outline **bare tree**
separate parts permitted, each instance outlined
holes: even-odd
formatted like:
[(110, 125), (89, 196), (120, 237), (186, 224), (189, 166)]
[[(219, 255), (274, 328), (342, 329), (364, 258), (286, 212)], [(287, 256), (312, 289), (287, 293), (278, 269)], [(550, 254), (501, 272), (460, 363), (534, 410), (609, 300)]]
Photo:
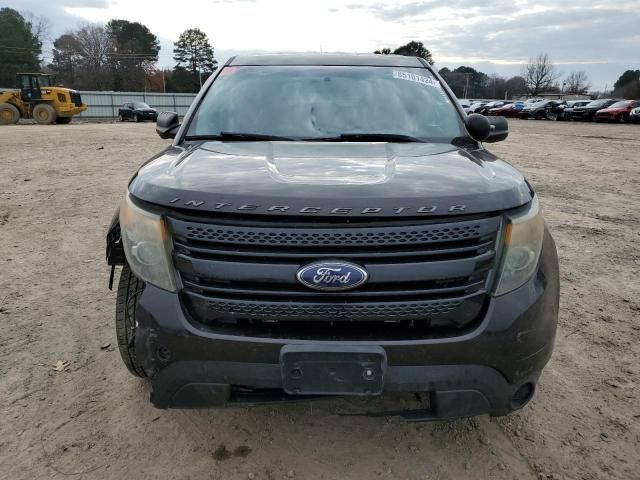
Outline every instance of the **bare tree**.
[(33, 35), (41, 44), (47, 42), (51, 41), (51, 22), (48, 18), (41, 16), (36, 15), (31, 12), (21, 12), (25, 20), (29, 24), (31, 31)]
[(584, 71), (577, 71), (571, 73), (564, 81), (566, 93), (575, 94), (586, 94), (591, 86), (588, 81), (588, 77)]
[(68, 44), (71, 49), (71, 53), (78, 63), (74, 73), (78, 83), (77, 88), (103, 90), (112, 88), (112, 71), (110, 59), (110, 55), (113, 51), (113, 42), (104, 26), (95, 24), (87, 24), (82, 26), (72, 34), (75, 41)]
[(534, 57), (530, 58), (529, 62), (523, 69), (523, 76), (526, 82), (530, 94), (535, 96), (543, 92), (553, 86), (559, 76), (554, 65), (551, 61), (547, 53), (542, 53)]

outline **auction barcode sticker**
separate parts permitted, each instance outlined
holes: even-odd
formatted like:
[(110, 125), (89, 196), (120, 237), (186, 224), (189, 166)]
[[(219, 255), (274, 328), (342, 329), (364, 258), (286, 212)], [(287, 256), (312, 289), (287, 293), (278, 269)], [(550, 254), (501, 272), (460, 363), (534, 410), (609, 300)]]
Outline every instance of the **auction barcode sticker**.
[(435, 79), (431, 77), (428, 77), (409, 72), (392, 70), (393, 78), (410, 81), (423, 84), (432, 87), (441, 88), (440, 83)]

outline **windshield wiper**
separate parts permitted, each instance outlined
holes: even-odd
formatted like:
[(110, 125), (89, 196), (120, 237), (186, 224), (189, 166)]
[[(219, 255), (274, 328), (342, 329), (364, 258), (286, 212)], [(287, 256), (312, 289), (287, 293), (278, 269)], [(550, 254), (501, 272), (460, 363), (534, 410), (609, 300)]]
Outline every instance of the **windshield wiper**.
[(185, 140), (189, 141), (200, 140), (222, 140), (245, 141), (292, 141), (292, 138), (272, 135), (264, 134), (222, 131), (217, 135), (189, 135), (185, 136)]
[(360, 141), (365, 142), (374, 142), (378, 141), (391, 142), (418, 142), (423, 143), (423, 140), (418, 138), (406, 135), (398, 134), (374, 133), (344, 133), (334, 137), (315, 138), (311, 137), (304, 140), (311, 141), (351, 141), (356, 142)]

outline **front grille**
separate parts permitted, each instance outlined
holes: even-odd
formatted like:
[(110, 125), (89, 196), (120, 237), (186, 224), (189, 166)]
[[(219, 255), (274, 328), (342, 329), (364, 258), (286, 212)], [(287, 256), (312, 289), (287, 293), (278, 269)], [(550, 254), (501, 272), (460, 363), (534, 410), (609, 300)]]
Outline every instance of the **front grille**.
[[(182, 301), (191, 318), (200, 324), (259, 335), (290, 335), (293, 328), (324, 325), (323, 333), (332, 332), (339, 336), (347, 330), (354, 331), (354, 325), (397, 325), (420, 328), (431, 335), (435, 329), (458, 329), (470, 325), (482, 311), (495, 262), (501, 219), (496, 217), (438, 223), (393, 224), (383, 226), (336, 224), (326, 226), (283, 224), (279, 221), (243, 223), (239, 221), (219, 220), (205, 221), (173, 214), (167, 218), (174, 245), (174, 263), (182, 282)], [(325, 292), (312, 290), (297, 282), (296, 273), (304, 264), (340, 259), (360, 265), (370, 274), (368, 282), (354, 290)]]
[(226, 226), (186, 226), (186, 238), (195, 241), (202, 240), (227, 244), (304, 246), (323, 245), (335, 247), (378, 245), (396, 245), (419, 244), (438, 240), (445, 241), (449, 240), (454, 241), (474, 237), (480, 228), (478, 224), (473, 223), (457, 226), (448, 224), (439, 228), (419, 226), (396, 228), (359, 229), (346, 231), (341, 230), (321, 230), (315, 231), (283, 228), (277, 229), (253, 228)]
[(75, 91), (71, 91), (70, 94), (71, 98), (71, 102), (75, 104), (77, 106), (81, 106), (82, 104), (81, 94)]

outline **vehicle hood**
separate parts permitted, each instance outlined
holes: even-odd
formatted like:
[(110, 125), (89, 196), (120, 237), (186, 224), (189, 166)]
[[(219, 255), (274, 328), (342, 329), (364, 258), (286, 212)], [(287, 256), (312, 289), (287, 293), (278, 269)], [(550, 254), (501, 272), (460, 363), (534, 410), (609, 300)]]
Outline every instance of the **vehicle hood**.
[(529, 202), (532, 194), (524, 178), (516, 169), (482, 149), (470, 151), (447, 144), (428, 143), (290, 142), (216, 142), (212, 141), (186, 147), (170, 147), (142, 167), (129, 185), (130, 193), (136, 198), (162, 206), (194, 210), (251, 214), (335, 216), (437, 216), (492, 212), (517, 207)]
[(604, 113), (606, 114), (611, 113), (615, 114), (617, 113), (621, 113), (627, 111), (627, 109), (625, 108), (603, 108), (605, 109), (600, 109), (596, 112), (599, 113)]

